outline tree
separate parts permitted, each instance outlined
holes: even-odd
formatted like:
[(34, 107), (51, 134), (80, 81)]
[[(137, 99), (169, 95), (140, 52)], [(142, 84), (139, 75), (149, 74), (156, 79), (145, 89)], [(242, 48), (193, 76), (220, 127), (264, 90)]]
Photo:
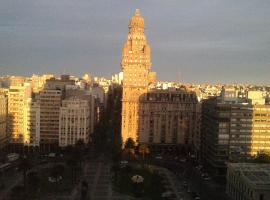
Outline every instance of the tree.
[(51, 169), (50, 176), (55, 180), (56, 188), (56, 192), (58, 188), (58, 182), (62, 179), (64, 168), (65, 167), (61, 164), (56, 164), (58, 165), (54, 165)]
[(128, 138), (125, 143), (125, 146), (124, 147), (128, 154), (129, 158), (130, 161), (131, 154), (134, 154), (135, 143), (133, 139), (132, 138)]
[(19, 170), (21, 170), (23, 174), (23, 179), (24, 187), (26, 187), (27, 174), (28, 170), (32, 169), (31, 168), (31, 165), (29, 160), (27, 160), (29, 159), (25, 157), (23, 158), (22, 159), (19, 165)]
[(79, 161), (77, 155), (73, 153), (71, 153), (68, 157), (66, 161), (66, 164), (70, 167), (71, 171), (71, 179), (72, 185), (76, 179), (76, 172), (77, 166)]
[(36, 192), (40, 186), (40, 180), (38, 176), (37, 172), (36, 172), (32, 171), (34, 172), (29, 172), (27, 176), (27, 180), (28, 184), (31, 188), (30, 190), (33, 192)]
[(253, 162), (258, 163), (270, 163), (270, 155), (266, 153), (260, 153), (262, 154), (258, 154), (254, 160), (253, 158)]
[(142, 154), (143, 158), (143, 161), (145, 159), (145, 155), (150, 153), (150, 151), (147, 145), (145, 144), (143, 144), (139, 146), (139, 153)]

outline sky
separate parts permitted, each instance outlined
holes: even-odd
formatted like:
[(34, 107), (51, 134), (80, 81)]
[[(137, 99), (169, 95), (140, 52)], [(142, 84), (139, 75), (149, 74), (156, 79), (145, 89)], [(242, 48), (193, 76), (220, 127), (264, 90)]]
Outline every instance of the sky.
[(27, 75), (48, 73), (61, 74), (68, 74), (80, 76), (87, 72), (94, 75), (107, 77), (120, 72), (121, 52), (122, 46), (127, 38), (129, 18), (134, 14), (136, 8), (140, 9), (145, 21), (146, 30), (145, 32), (151, 48), (152, 56), (152, 70), (157, 72), (158, 80), (189, 82), (230, 83), (234, 82), (270, 84), (270, 0), (264, 0), (165, 0), (18, 0), (0, 0), (0, 75)]

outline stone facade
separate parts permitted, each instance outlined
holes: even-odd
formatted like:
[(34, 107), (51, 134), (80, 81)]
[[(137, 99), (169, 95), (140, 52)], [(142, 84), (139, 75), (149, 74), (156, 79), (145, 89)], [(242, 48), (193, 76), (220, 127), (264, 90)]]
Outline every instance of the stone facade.
[(122, 139), (124, 143), (128, 138), (132, 138), (134, 141), (138, 141), (138, 122), (139, 100), (140, 96), (148, 91), (148, 86), (154, 78), (154, 73), (150, 72), (151, 66), (151, 52), (146, 37), (144, 33), (144, 20), (140, 14), (140, 10), (136, 10), (135, 15), (131, 19), (129, 25), (129, 30), (128, 37), (124, 45), (122, 52), (122, 60), (121, 64), (123, 73), (124, 74), (123, 83), (122, 111)]

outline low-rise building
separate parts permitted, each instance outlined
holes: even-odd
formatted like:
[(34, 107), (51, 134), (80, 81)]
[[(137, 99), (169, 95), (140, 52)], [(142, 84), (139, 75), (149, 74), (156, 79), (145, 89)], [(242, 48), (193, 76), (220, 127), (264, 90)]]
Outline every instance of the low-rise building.
[(270, 164), (245, 163), (229, 163), (227, 173), (227, 184), (226, 191), (229, 196), (234, 200), (270, 200)]

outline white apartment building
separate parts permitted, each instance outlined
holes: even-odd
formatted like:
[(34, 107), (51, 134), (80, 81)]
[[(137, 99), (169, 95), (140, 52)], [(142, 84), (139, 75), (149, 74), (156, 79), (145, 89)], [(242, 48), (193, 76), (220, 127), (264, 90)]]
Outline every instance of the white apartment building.
[(90, 129), (90, 112), (89, 101), (81, 99), (74, 97), (72, 97), (62, 101), (62, 108), (61, 106), (60, 110), (59, 137), (59, 145), (60, 147), (64, 147), (70, 145), (74, 145), (79, 140), (83, 140), (86, 144), (87, 142), (88, 144), (91, 127)]

